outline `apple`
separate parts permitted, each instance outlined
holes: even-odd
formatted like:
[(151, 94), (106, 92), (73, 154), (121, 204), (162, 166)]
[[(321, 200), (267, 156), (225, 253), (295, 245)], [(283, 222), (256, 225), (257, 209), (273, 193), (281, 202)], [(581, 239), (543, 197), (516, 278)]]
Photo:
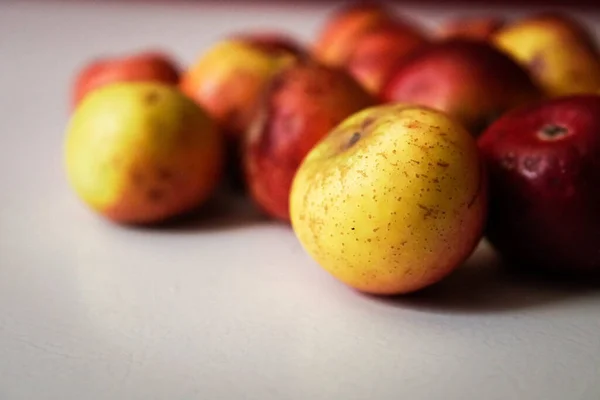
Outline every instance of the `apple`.
[(265, 50), (265, 45), (256, 44), (253, 40), (238, 39), (225, 39), (215, 44), (198, 58), (196, 62), (185, 71), (182, 77), (180, 86), (183, 92), (193, 99), (211, 114), (222, 126), (228, 139), (235, 142), (246, 132), (254, 116), (259, 99), (271, 79), (281, 68), (290, 63), (296, 58), (294, 54), (284, 51), (277, 51)]
[(498, 48), (510, 55), (527, 69), (549, 96), (562, 96), (572, 94), (584, 94), (594, 93), (600, 89), (600, 51), (590, 31), (580, 22), (564, 14), (544, 13), (530, 16), (507, 26), (495, 33), (492, 40)]
[(155, 51), (144, 51), (132, 54), (106, 56), (95, 60), (84, 66), (78, 73), (74, 83), (72, 97), (72, 108), (76, 107), (82, 99), (91, 91), (107, 84), (118, 82), (129, 82), (152, 81), (178, 85), (180, 74), (179, 68), (172, 58), (161, 52)]
[(235, 38), (228, 38), (218, 42), (200, 56), (197, 60), (182, 76), (180, 87), (182, 91), (210, 113), (220, 126), (225, 135), (227, 148), (226, 181), (234, 190), (245, 191), (241, 161), (241, 142), (255, 116), (260, 99), (274, 75), (285, 66), (292, 62), (300, 56), (295, 52), (287, 52), (284, 46), (278, 44), (272, 39), (258, 38), (248, 33), (240, 39), (239, 35)]
[(231, 39), (238, 40), (259, 48), (268, 53), (275, 55), (283, 53), (289, 53), (294, 54), (300, 58), (307, 57), (309, 56), (307, 49), (299, 42), (291, 36), (281, 32), (275, 31), (244, 31), (230, 36)]
[(369, 30), (356, 39), (353, 47), (349, 53), (347, 61), (344, 65), (359, 82), (373, 94), (379, 95), (382, 87), (399, 63), (417, 49), (429, 42), (424, 33), (414, 27), (397, 24), (384, 24)]
[(386, 6), (381, 3), (369, 3), (355, 2), (339, 8), (327, 18), (313, 46), (313, 53), (316, 58), (322, 62), (334, 66), (340, 66), (344, 65), (355, 44), (357, 38), (370, 29), (391, 22), (396, 18), (393, 12)]
[(444, 40), (452, 38), (467, 38), (481, 40), (488, 40), (496, 32), (506, 24), (506, 21), (502, 18), (498, 16), (479, 15), (479, 16), (462, 17), (449, 20), (442, 24), (439, 28), (437, 34), (438, 38)]
[(289, 196), (291, 184), (296, 171), (302, 160), (315, 144), (340, 122), (350, 115), (362, 109), (376, 104), (376, 100), (357, 82), (346, 72), (340, 68), (330, 67), (312, 60), (300, 60), (281, 71), (273, 80), (265, 96), (262, 109), (249, 132), (244, 150), (244, 160), (246, 183), (251, 197), (269, 216), (285, 221), (289, 221)]
[(564, 273), (600, 273), (600, 207), (600, 99), (599, 95), (573, 95), (544, 101), (511, 111), (491, 125), (479, 139), (479, 147), (488, 167), (490, 180), (490, 213), (486, 235), (490, 242), (507, 261), (518, 268)]
[(67, 128), (64, 155), (68, 182), (79, 198), (93, 210), (111, 221), (127, 224), (148, 224), (160, 222), (183, 214), (203, 204), (211, 195), (219, 182), (223, 161), (223, 142), (216, 125), (206, 112), (185, 96), (175, 86), (154, 82), (119, 82), (101, 87), (87, 95), (72, 115)]
[(451, 39), (446, 41), (437, 42), (420, 50), (397, 68), (382, 90), (382, 99), (387, 102), (408, 102), (431, 107), (446, 112), (459, 121), (475, 136), (479, 135), (492, 121), (508, 110), (542, 98), (542, 93), (525, 70), (510, 58), (486, 42), (469, 39)]
[(341, 282), (361, 292), (379, 295), (393, 295), (414, 292), (440, 281), (463, 263), (471, 254), (481, 238), (487, 210), (487, 178), (475, 139), (458, 123), (442, 112), (430, 108), (408, 104), (386, 104), (368, 108), (352, 115), (341, 123), (308, 153), (297, 172), (292, 185), (290, 208), (292, 227), (304, 249), (324, 269)]

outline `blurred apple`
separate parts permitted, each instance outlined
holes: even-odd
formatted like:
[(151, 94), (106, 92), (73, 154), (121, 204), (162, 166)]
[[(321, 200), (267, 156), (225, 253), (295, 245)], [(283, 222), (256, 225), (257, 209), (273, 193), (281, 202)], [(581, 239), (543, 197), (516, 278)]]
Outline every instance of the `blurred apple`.
[(94, 60), (83, 67), (78, 73), (74, 84), (72, 98), (72, 108), (76, 107), (82, 99), (91, 91), (110, 83), (152, 81), (175, 85), (179, 82), (180, 72), (176, 64), (170, 57), (163, 53), (155, 51), (146, 51), (133, 54), (107, 56)]
[(184, 214), (204, 204), (213, 194), (221, 176), (223, 161), (223, 150), (222, 139), (217, 126), (207, 113), (178, 90), (176, 86), (155, 82), (118, 82), (97, 89), (84, 98), (69, 121), (65, 142), (65, 165), (69, 184), (80, 199), (94, 211), (114, 222), (132, 224), (150, 224), (164, 221)]
[(211, 113), (224, 128), (228, 139), (235, 141), (247, 130), (256, 110), (256, 105), (266, 86), (275, 74), (284, 66), (292, 62), (295, 56), (292, 52), (284, 51), (280, 47), (266, 46), (253, 39), (239, 38), (233, 39), (225, 39), (215, 44), (207, 51), (183, 74), (180, 85), (183, 92), (196, 101)]
[(365, 32), (374, 27), (393, 21), (394, 15), (389, 8), (379, 3), (364, 3), (356, 2), (340, 8), (332, 15), (327, 19), (313, 47), (313, 52), (316, 58), (329, 65), (338, 66), (343, 65), (347, 60), (358, 38)]
[(502, 50), (513, 57), (525, 67), (550, 96), (561, 96), (570, 94), (593, 93), (600, 89), (600, 51), (591, 33), (579, 21), (562, 14), (554, 14), (546, 13), (528, 17), (507, 26), (496, 33), (493, 38), (494, 43)]
[(540, 90), (532, 81), (526, 71), (510, 58), (485, 42), (471, 39), (452, 39), (446, 41), (438, 42), (419, 51), (398, 67), (383, 89), (382, 98), (388, 102), (408, 102), (431, 107), (448, 113), (462, 123), (475, 137), (494, 120), (508, 110), (541, 98)]
[(252, 198), (268, 215), (289, 222), (289, 197), (291, 184), (297, 169), (305, 156), (315, 144), (340, 122), (351, 114), (376, 103), (375, 99), (345, 71), (339, 68), (326, 66), (313, 60), (301, 60), (279, 72), (274, 79), (266, 94), (261, 112), (250, 130), (245, 147), (244, 161), (247, 184)]
[(357, 38), (348, 56), (345, 66), (360, 83), (372, 93), (379, 95), (383, 84), (401, 61), (417, 49), (429, 42), (425, 34), (415, 27), (406, 25), (388, 23), (371, 29)]
[(238, 38), (228, 38), (217, 43), (206, 52), (183, 74), (180, 87), (182, 91), (207, 110), (220, 125), (226, 138), (227, 154), (226, 181), (233, 189), (244, 189), (244, 183), (241, 164), (240, 143), (256, 113), (260, 99), (270, 81), (277, 72), (297, 58), (296, 50), (287, 52), (288, 41), (283, 38), (272, 37), (267, 40), (263, 37), (247, 36), (240, 38), (238, 34)]
[(482, 40), (487, 40), (497, 31), (504, 26), (506, 22), (503, 18), (496, 16), (472, 16), (453, 19), (446, 22), (441, 25), (437, 33), (440, 39), (461, 38), (466, 38)]
[(273, 31), (248, 31), (244, 32), (240, 32), (230, 36), (231, 39), (238, 40), (252, 45), (263, 50), (268, 53), (275, 55), (283, 53), (289, 53), (297, 55), (299, 57), (308, 57), (308, 52), (304, 46), (304, 45), (291, 36), (281, 32)]
[(527, 106), (510, 112), (491, 125), (479, 139), (479, 146), (488, 166), (490, 181), (490, 209), (487, 237), (509, 264), (519, 268), (559, 272), (600, 274), (600, 95), (574, 95)]

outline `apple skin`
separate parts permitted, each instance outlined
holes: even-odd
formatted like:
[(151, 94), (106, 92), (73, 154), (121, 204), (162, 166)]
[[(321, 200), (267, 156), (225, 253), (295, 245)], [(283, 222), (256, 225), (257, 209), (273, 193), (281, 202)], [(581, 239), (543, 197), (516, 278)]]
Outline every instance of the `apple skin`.
[(368, 108), (351, 116), (340, 124), (307, 154), (294, 179), (291, 194), (291, 220), (294, 231), (303, 247), (311, 257), (335, 278), (358, 291), (379, 295), (398, 295), (417, 291), (440, 281), (461, 265), (472, 253), (482, 236), (487, 209), (487, 178), (475, 139), (458, 123), (440, 111), (408, 104), (393, 104)]
[(368, 3), (356, 2), (337, 9), (326, 21), (321, 30), (313, 47), (313, 54), (315, 58), (328, 65), (335, 66), (342, 66), (347, 62), (349, 55), (352, 51), (357, 39), (364, 33), (374, 27), (393, 22), (395, 16), (388, 7), (380, 3)]
[(398, 67), (386, 84), (382, 92), (382, 99), (386, 102), (409, 102), (434, 108), (446, 112), (462, 123), (474, 136), (478, 136), (491, 122), (508, 110), (543, 98), (543, 94), (525, 70), (510, 58), (485, 42), (471, 39), (452, 39), (445, 41), (437, 42), (418, 51)]
[(543, 13), (530, 16), (514, 23), (508, 25), (494, 34), (492, 41), (500, 49), (510, 55), (524, 66), (548, 95), (554, 97), (575, 94), (587, 94), (594, 93), (600, 89), (600, 50), (592, 34), (582, 23), (564, 14), (552, 13)]
[(182, 76), (180, 86), (182, 91), (207, 110), (222, 126), (228, 139), (234, 142), (238, 142), (248, 129), (257, 109), (257, 104), (265, 89), (272, 78), (281, 68), (295, 60), (295, 55), (281, 50), (273, 51), (272, 47), (257, 44), (252, 40), (236, 38), (232, 40), (228, 38), (216, 43), (198, 58)]
[(275, 31), (246, 31), (231, 35), (230, 39), (238, 40), (247, 43), (275, 56), (282, 54), (293, 54), (300, 58), (310, 57), (309, 53), (303, 44), (299, 42), (291, 36), (281, 32)]
[(399, 63), (416, 50), (429, 42), (425, 34), (412, 26), (396, 24), (384, 24), (369, 30), (357, 38), (353, 48), (350, 52), (345, 66), (352, 75), (368, 90), (375, 95), (379, 96), (382, 87)]
[(257, 112), (260, 100), (270, 81), (277, 72), (300, 56), (293, 52), (286, 51), (284, 46), (273, 38), (259, 37), (255, 34), (246, 33), (236, 38), (228, 38), (216, 43), (198, 58), (196, 62), (182, 75), (180, 87), (182, 91), (210, 113), (220, 126), (226, 138), (227, 153), (226, 182), (232, 190), (242, 192), (246, 191), (242, 168), (242, 155), (241, 142)]
[(341, 121), (353, 113), (376, 103), (376, 99), (372, 96), (343, 69), (327, 66), (313, 60), (300, 60), (281, 71), (273, 80), (265, 96), (262, 110), (249, 132), (244, 148), (244, 159), (246, 182), (250, 195), (259, 207), (272, 217), (289, 222), (289, 196), (291, 184), (296, 171), (303, 159), (313, 146)]
[(159, 223), (184, 214), (202, 205), (214, 192), (222, 176), (223, 154), (222, 138), (217, 126), (207, 113), (180, 92), (175, 86), (154, 82), (119, 82), (101, 87), (87, 95), (72, 115), (68, 125), (65, 141), (64, 156), (68, 182), (78, 197), (95, 212), (111, 221), (123, 224), (145, 225)]
[(122, 82), (132, 82), (151, 81), (177, 85), (180, 77), (180, 71), (173, 59), (160, 51), (145, 51), (133, 54), (108, 56), (93, 61), (84, 66), (78, 73), (74, 82), (72, 98), (72, 108), (75, 108), (90, 91), (111, 83)]
[(600, 274), (600, 95), (574, 95), (545, 101), (514, 110), (493, 123), (478, 140), (479, 147), (489, 169), (490, 189), (490, 212), (486, 235), (491, 243), (506, 260), (508, 264), (520, 269), (572, 274)]
[(450, 20), (440, 26), (437, 33), (438, 39), (447, 40), (453, 38), (467, 38), (486, 41), (490, 39), (494, 33), (506, 25), (506, 20), (497, 16), (474, 16), (472, 17), (463, 17)]

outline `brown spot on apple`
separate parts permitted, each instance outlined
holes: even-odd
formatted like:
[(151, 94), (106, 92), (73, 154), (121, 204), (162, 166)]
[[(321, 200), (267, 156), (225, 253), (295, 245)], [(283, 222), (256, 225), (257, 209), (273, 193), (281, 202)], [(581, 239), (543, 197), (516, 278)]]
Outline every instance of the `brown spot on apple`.
[(159, 92), (155, 90), (149, 90), (149, 91), (145, 93), (143, 100), (145, 104), (150, 106), (155, 104), (159, 101), (161, 96)]

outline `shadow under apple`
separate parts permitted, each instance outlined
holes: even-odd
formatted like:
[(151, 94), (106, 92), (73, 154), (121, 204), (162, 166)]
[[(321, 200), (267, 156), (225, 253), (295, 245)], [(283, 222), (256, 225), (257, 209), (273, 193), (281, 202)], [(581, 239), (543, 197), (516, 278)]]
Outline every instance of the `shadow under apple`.
[(468, 261), (447, 278), (436, 284), (413, 294), (389, 298), (369, 297), (391, 305), (430, 312), (445, 313), (501, 313), (521, 309), (543, 307), (553, 303), (568, 301), (600, 292), (600, 282), (593, 280), (586, 280), (569, 277), (522, 271), (505, 267), (499, 257), (487, 243), (483, 242)]

